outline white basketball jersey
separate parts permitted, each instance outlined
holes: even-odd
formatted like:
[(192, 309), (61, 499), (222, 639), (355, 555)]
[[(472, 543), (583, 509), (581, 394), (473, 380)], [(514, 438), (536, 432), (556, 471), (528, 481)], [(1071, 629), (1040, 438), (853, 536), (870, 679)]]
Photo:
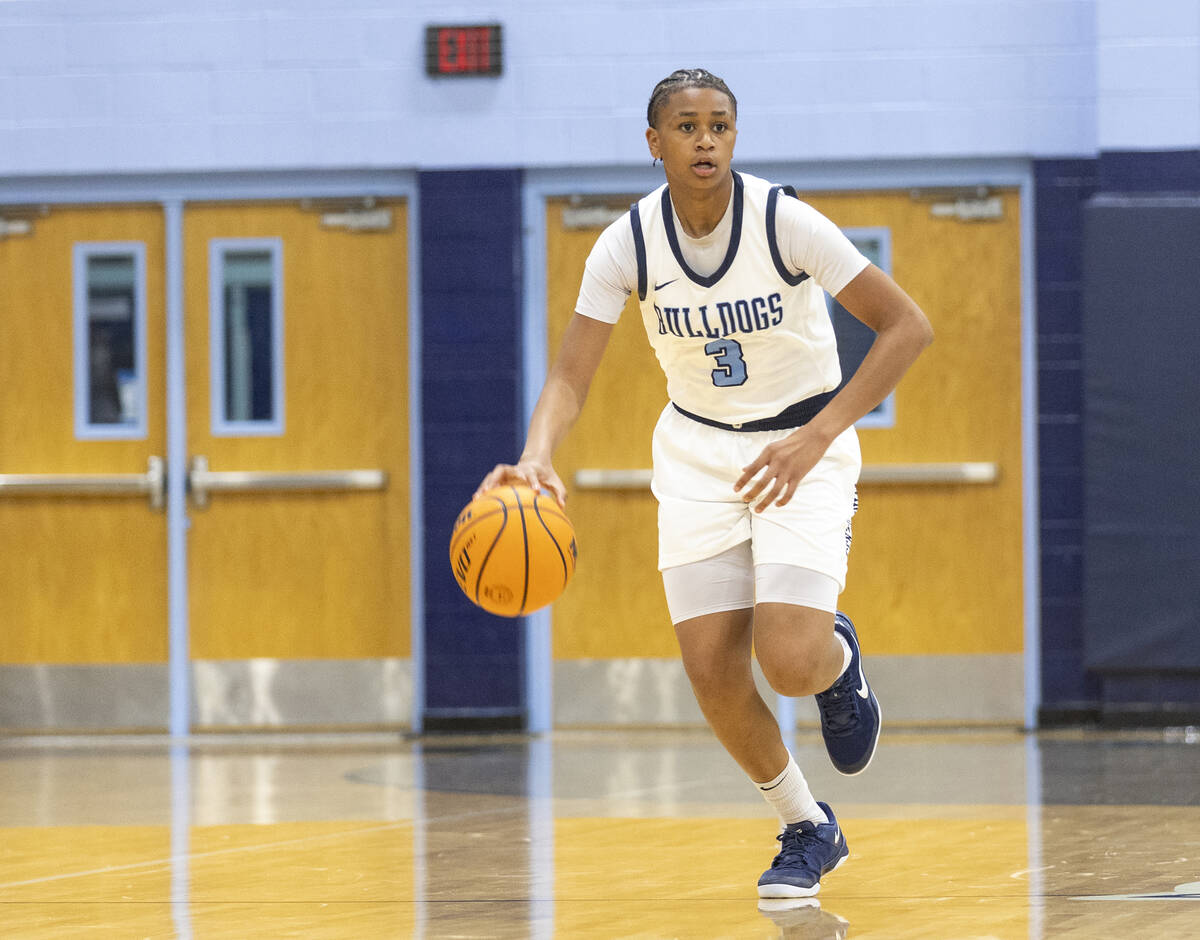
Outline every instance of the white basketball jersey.
[(689, 268), (680, 249), (672, 207), (666, 184), (633, 205), (630, 215), (638, 261), (638, 297), (648, 338), (666, 375), (668, 395), (680, 407), (701, 416), (731, 424), (774, 416), (794, 403), (838, 387), (841, 376), (833, 328), (821, 287), (806, 273), (790, 274), (776, 244), (775, 216), (778, 200), (791, 198), (782, 188), (754, 176), (733, 172), (732, 230), (725, 259), (711, 276), (701, 276)]

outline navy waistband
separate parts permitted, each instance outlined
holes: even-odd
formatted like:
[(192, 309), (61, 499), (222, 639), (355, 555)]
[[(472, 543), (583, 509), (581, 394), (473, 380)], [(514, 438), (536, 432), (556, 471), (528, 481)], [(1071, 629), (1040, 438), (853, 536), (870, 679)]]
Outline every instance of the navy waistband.
[(726, 423), (691, 413), (673, 402), (673, 406), (681, 415), (705, 425), (731, 431), (746, 432), (793, 429), (805, 425), (815, 417), (837, 393), (832, 391), (814, 396), (791, 405), (775, 416), (734, 424)]

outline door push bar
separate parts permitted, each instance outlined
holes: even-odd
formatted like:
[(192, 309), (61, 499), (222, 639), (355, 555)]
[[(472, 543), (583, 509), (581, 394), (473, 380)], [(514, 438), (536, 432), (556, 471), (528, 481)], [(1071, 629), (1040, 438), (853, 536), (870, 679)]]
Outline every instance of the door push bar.
[[(862, 466), (859, 482), (868, 485), (918, 485), (995, 484), (999, 478), (999, 468), (995, 463), (979, 462), (960, 462), (956, 463), (870, 464)], [(651, 469), (606, 469), (586, 468), (575, 471), (574, 484), (581, 489), (606, 489), (637, 490), (649, 488), (652, 476)]]
[(138, 474), (0, 474), (0, 496), (39, 496), (50, 495), (72, 497), (104, 497), (147, 496), (152, 510), (161, 510), (165, 503), (165, 472), (163, 458), (150, 455), (146, 472)]
[(192, 458), (189, 469), (188, 484), (193, 502), (199, 508), (207, 507), (212, 493), (342, 492), (351, 491), (376, 491), (386, 489), (388, 481), (387, 472), (381, 469), (365, 469), (287, 472), (249, 471), (210, 471), (206, 456), (199, 455)]
[[(388, 482), (387, 472), (380, 469), (286, 472), (238, 471), (210, 472), (205, 456), (192, 458), (188, 476), (188, 485), (194, 504), (199, 508), (208, 507), (211, 493), (332, 492), (384, 490)], [(164, 459), (158, 456), (150, 456), (145, 474), (0, 474), (0, 497), (43, 496), (86, 497), (110, 497), (147, 496), (152, 510), (161, 511), (165, 505), (166, 477)]]

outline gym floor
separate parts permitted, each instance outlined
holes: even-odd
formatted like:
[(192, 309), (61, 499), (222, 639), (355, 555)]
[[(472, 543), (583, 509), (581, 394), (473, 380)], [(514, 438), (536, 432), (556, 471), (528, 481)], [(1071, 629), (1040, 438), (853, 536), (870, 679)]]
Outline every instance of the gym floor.
[(816, 731), (798, 732), (793, 747), (817, 797), (832, 803), (849, 841), (850, 861), (825, 879), (817, 904), (758, 903), (754, 883), (774, 855), (776, 825), (766, 805), (706, 730), (564, 731), (547, 736), (405, 737), (392, 733), (197, 735), (183, 744), (142, 736), (0, 738), (0, 906), (4, 936), (17, 938), (116, 937), (248, 938), (503, 937), (1078, 938), (1200, 936), (1200, 730), (1025, 733), (1008, 730), (906, 730), (886, 727), (875, 761), (864, 775), (844, 779), (831, 769)]

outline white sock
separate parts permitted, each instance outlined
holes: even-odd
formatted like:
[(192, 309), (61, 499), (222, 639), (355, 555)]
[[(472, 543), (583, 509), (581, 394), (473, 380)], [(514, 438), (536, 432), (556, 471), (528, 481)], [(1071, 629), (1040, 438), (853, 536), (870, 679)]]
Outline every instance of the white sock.
[(769, 781), (756, 784), (765, 799), (776, 811), (785, 825), (807, 820), (819, 825), (830, 820), (817, 804), (801, 771), (789, 753), (788, 763), (778, 776)]
[(836, 639), (841, 645), (843, 649), (843, 662), (842, 669), (839, 671), (838, 678), (845, 674), (851, 663), (852, 659), (852, 651), (846, 639), (839, 633), (835, 632), (834, 635)]

